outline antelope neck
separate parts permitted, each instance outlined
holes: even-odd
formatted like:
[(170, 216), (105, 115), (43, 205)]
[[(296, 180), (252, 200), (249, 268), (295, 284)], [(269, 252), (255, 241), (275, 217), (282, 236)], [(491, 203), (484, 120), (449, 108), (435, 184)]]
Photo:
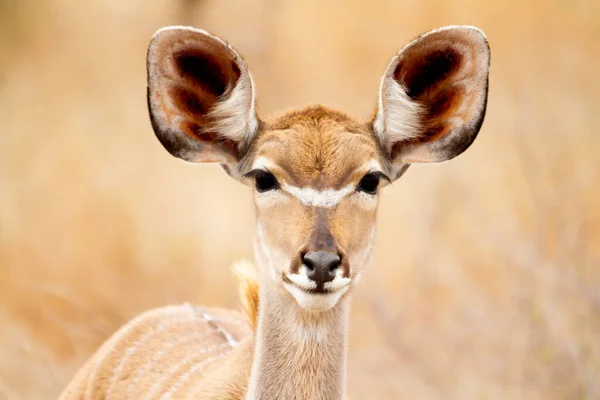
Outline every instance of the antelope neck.
[(345, 395), (345, 389), (348, 317), (349, 308), (347, 299), (342, 299), (332, 309), (321, 312), (310, 312), (302, 309), (289, 294), (279, 287), (275, 287), (271, 279), (267, 277), (261, 277), (260, 294), (260, 307), (254, 357), (246, 400), (287, 399), (342, 400)]

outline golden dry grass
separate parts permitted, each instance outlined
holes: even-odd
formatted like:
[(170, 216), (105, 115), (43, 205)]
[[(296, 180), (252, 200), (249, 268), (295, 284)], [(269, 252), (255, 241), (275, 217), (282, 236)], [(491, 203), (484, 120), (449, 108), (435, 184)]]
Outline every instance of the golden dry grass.
[(260, 109), (266, 114), (309, 103), (321, 103), (367, 117), (374, 105), (380, 75), (394, 52), (418, 33), (446, 24), (472, 24), (485, 29), (493, 50), (488, 115), (478, 141), (461, 157), (444, 165), (416, 166), (383, 195), (375, 260), (354, 298), (349, 355), (349, 392), (353, 399), (600, 399), (600, 134), (600, 79), (600, 2), (588, 0), (478, 2), (474, 0), (394, 1), (178, 0), (144, 1), (4, 0), (0, 7), (0, 357), (0, 399), (43, 399), (55, 397), (77, 368), (109, 334), (137, 312), (162, 304), (193, 301), (213, 306), (236, 306), (236, 290), (230, 267), (236, 259), (251, 257), (253, 216), (249, 190), (230, 180), (217, 166), (196, 166), (176, 161), (161, 148), (150, 129), (145, 102), (145, 52), (150, 36), (162, 25), (191, 23), (227, 38), (245, 55), (257, 83)]

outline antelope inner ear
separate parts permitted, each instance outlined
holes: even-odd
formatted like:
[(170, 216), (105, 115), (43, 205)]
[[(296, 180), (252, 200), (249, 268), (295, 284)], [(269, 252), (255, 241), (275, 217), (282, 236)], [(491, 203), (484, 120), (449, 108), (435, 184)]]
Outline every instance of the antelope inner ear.
[[(432, 31), (416, 39), (399, 52), (389, 65), (382, 81), (380, 105), (377, 116), (381, 120), (378, 127), (376, 119), (374, 126), (382, 138), (395, 164), (445, 161), (457, 156), (469, 147), (476, 137), (483, 122), (487, 101), (490, 52), (486, 38), (479, 29), (471, 27), (448, 27)], [(411, 123), (394, 120), (400, 118)]]
[(158, 139), (171, 154), (188, 161), (201, 162), (222, 162), (232, 168), (254, 137), (258, 126), (258, 118), (255, 111), (254, 90), (252, 78), (242, 58), (233, 48), (217, 37), (198, 29), (179, 27), (170, 27), (159, 30), (152, 39), (148, 52), (148, 104), (152, 125)]

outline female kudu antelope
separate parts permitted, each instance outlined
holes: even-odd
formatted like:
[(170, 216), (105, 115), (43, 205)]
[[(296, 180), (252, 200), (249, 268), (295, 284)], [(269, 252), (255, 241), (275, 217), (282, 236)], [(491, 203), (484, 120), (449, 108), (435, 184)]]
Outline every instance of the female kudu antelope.
[(140, 315), (114, 334), (79, 371), (62, 395), (62, 399), (178, 398), (221, 399), (344, 399), (349, 295), (370, 257), (380, 188), (400, 177), (411, 163), (446, 161), (460, 154), (473, 142), (483, 122), (486, 107), (490, 51), (485, 36), (479, 29), (462, 25), (434, 30), (415, 39), (393, 57), (382, 78), (375, 115), (363, 123), (342, 113), (319, 106), (289, 112), (268, 122), (260, 119), (256, 113), (254, 83), (243, 59), (229, 44), (207, 32), (182, 26), (160, 29), (151, 40), (148, 53), (148, 104), (153, 129), (162, 145), (174, 156), (193, 162), (217, 162), (236, 180), (252, 185), (257, 216), (255, 246), (258, 269), (255, 276), (241, 276), (246, 315), (224, 310), (210, 310), (188, 304), (158, 309)]

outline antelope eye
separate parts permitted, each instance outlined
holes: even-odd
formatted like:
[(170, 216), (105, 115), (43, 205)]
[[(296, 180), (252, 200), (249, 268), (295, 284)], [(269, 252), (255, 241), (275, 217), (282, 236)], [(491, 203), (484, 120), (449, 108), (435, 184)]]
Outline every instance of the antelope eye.
[(267, 171), (258, 171), (255, 176), (255, 187), (258, 192), (264, 192), (277, 189), (279, 188), (279, 184), (275, 176), (271, 173)]
[(367, 173), (361, 180), (358, 185), (358, 190), (364, 192), (368, 194), (375, 195), (377, 191), (379, 184), (380, 178), (377, 174)]

